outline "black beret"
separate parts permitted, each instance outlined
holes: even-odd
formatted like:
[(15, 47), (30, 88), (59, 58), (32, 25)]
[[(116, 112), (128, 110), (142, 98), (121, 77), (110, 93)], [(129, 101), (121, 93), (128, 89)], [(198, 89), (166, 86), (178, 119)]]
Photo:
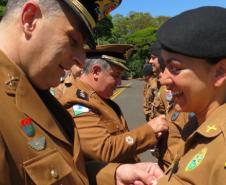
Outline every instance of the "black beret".
[(150, 54), (157, 56), (157, 57), (161, 55), (161, 45), (159, 41), (157, 41), (153, 43), (150, 45)]
[(159, 40), (163, 47), (172, 51), (185, 55), (197, 58), (220, 58), (226, 56), (226, 9), (221, 7), (211, 6), (206, 6), (184, 12), (170, 19), (161, 26), (157, 33), (158, 40)]
[(153, 75), (153, 69), (151, 64), (145, 64), (143, 68), (143, 75), (146, 76)]
[(96, 47), (95, 46), (95, 43), (93, 35), (93, 29), (96, 25), (96, 21), (97, 22), (106, 16), (113, 10), (120, 5), (120, 4), (122, 0), (64, 0), (64, 2), (68, 4), (77, 15), (79, 15), (84, 22), (88, 32), (87, 39), (88, 45), (92, 48)]

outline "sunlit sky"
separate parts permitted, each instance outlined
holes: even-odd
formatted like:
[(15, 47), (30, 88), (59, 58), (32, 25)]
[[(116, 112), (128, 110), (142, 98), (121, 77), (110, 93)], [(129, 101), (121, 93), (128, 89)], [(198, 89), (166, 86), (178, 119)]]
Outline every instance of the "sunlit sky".
[(150, 13), (153, 17), (160, 16), (174, 16), (186, 10), (191, 9), (202, 6), (218, 6), (225, 7), (226, 9), (226, 0), (123, 0), (120, 6), (115, 10), (110, 15), (121, 14), (125, 16), (131, 11), (140, 12), (146, 12)]

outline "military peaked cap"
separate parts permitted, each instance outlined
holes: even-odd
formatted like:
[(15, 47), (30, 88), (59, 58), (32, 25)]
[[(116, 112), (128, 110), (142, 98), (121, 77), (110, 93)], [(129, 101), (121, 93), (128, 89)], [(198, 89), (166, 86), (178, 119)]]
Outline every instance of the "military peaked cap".
[(161, 26), (157, 33), (158, 38), (163, 47), (172, 51), (185, 55), (198, 58), (215, 58), (226, 57), (226, 44), (225, 40), (226, 36), (226, 9), (221, 7), (211, 6), (206, 6), (184, 12), (170, 19)]
[(96, 48), (96, 50), (88, 49), (86, 51), (87, 58), (101, 58), (107, 61), (124, 69), (128, 71), (129, 70), (127, 66), (126, 65), (126, 61), (130, 56), (131, 55), (133, 50), (134, 50), (134, 46), (130, 44), (109, 44), (107, 45), (98, 45)]
[(97, 22), (106, 16), (113, 10), (120, 5), (120, 4), (122, 0), (64, 0), (73, 10), (76, 14), (80, 16), (84, 22), (88, 32), (88, 39), (87, 44), (92, 48), (96, 47), (95, 46), (95, 42), (93, 36), (93, 28), (95, 27), (96, 23)]

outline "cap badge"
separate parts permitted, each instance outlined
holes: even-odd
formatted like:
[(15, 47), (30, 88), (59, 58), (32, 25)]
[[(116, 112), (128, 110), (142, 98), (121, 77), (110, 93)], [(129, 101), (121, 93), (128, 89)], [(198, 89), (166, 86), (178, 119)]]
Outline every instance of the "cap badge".
[(215, 125), (209, 126), (211, 125), (208, 125), (206, 131), (208, 133), (213, 130), (214, 131), (218, 130), (217, 129)]
[(181, 112), (174, 112), (171, 117), (171, 121), (176, 121), (176, 120), (178, 117), (180, 113)]
[(100, 20), (106, 16), (120, 4), (121, 0), (104, 0), (106, 1), (101, 0), (97, 0), (95, 3), (98, 5), (96, 9), (95, 10), (98, 15), (98, 20)]
[(29, 146), (34, 149), (38, 151), (40, 151), (44, 149), (45, 149), (46, 143), (45, 136), (40, 136), (42, 137), (39, 137), (33, 140), (28, 142)]
[(131, 145), (135, 142), (134, 141), (133, 137), (129, 136), (126, 136), (125, 140), (127, 144)]
[(77, 116), (83, 113), (86, 113), (90, 111), (90, 109), (84, 106), (77, 104), (75, 106), (74, 104), (72, 108), (73, 108), (74, 115)]
[(207, 152), (207, 148), (203, 148), (199, 153), (195, 155), (192, 159), (187, 165), (185, 171), (191, 171), (198, 167), (202, 162), (204, 159)]
[(88, 100), (88, 94), (85, 92), (79, 89), (77, 89), (76, 93), (77, 97), (84, 100)]
[(26, 118), (22, 120), (21, 120), (20, 124), (22, 128), (22, 129), (26, 134), (26, 135), (30, 137), (34, 136), (35, 132), (35, 129), (33, 125), (33, 120), (30, 118)]

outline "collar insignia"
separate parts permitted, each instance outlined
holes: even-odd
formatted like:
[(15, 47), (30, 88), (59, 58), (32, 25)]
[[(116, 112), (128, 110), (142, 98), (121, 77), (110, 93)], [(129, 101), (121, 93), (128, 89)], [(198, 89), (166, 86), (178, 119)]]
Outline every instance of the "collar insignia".
[(191, 171), (198, 167), (202, 162), (204, 159), (207, 152), (207, 148), (203, 148), (199, 153), (195, 155), (192, 159), (187, 165), (185, 171)]
[(22, 129), (26, 134), (26, 135), (30, 137), (34, 136), (35, 132), (35, 128), (34, 128), (32, 119), (30, 118), (26, 118), (22, 120), (21, 120), (20, 124), (22, 128)]

